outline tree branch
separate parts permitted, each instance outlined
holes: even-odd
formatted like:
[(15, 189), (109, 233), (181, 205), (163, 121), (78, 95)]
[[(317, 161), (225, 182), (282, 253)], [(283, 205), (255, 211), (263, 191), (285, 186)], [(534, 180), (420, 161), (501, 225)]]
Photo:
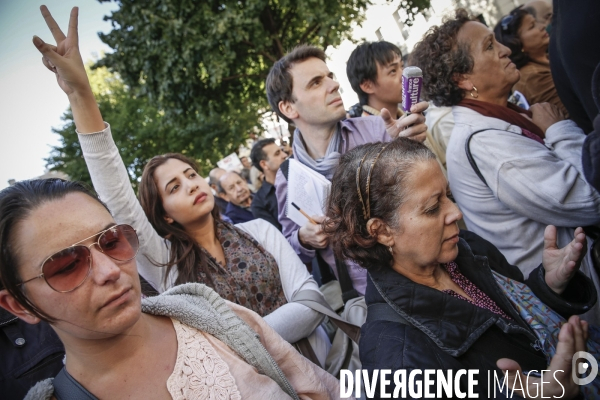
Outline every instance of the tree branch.
[(273, 39), (272, 39), (275, 45), (276, 45), (276, 49), (278, 53), (278, 59), (284, 56), (285, 52), (283, 48), (283, 46), (277, 34), (276, 24), (275, 23), (272, 15), (271, 10), (268, 6), (266, 12), (268, 19), (269, 27), (268, 31), (270, 32)]
[(306, 40), (317, 31), (320, 26), (320, 24), (318, 23), (316, 23), (306, 31), (300, 39), (301, 40), (297, 43), (300, 44), (305, 43)]
[[(258, 51), (256, 54), (262, 55), (274, 63), (277, 61), (277, 58), (276, 58), (270, 54), (265, 51)], [(244, 40), (240, 42), (244, 44), (245, 44), (254, 49), (256, 49), (256, 45), (249, 41), (245, 40)]]
[(278, 61), (278, 59), (274, 57), (270, 54), (265, 51), (261, 51), (257, 53), (260, 54), (267, 58), (274, 63)]
[(294, 4), (283, 18), (282, 24), (281, 25), (282, 27), (281, 32), (287, 32), (288, 30), (289, 23), (290, 23), (296, 11), (296, 8)]

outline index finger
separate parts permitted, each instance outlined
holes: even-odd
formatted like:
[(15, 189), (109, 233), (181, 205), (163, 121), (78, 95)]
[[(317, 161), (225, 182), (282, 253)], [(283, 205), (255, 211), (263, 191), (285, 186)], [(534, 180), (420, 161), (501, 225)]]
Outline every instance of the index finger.
[(410, 111), (412, 112), (410, 113), (421, 113), (425, 111), (429, 108), (429, 103), (425, 101), (422, 101), (412, 106)]
[(316, 222), (319, 224), (320, 224), (325, 221), (325, 216), (321, 215), (312, 215), (311, 218)]
[(68, 37), (74, 39), (77, 43), (78, 39), (78, 7), (73, 7), (71, 11), (68, 29), (68, 33), (67, 35)]
[(42, 14), (57, 44), (61, 43), (66, 38), (64, 34), (54, 19), (46, 6), (42, 5), (40, 8)]

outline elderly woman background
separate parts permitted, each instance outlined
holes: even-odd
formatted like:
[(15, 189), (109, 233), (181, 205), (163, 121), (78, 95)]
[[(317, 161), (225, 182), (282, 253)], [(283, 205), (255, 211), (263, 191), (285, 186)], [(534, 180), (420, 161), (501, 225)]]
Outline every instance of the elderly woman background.
[(511, 51), (510, 58), (520, 72), (520, 78), (513, 88), (524, 94), (530, 104), (548, 102), (559, 108), (566, 118), (568, 115), (568, 111), (561, 101), (556, 90), (552, 76), (548, 56), (550, 37), (544, 24), (536, 21), (535, 17), (521, 7), (517, 7), (509, 14), (501, 19), (494, 29), (494, 33), (498, 42), (508, 47)]
[[(460, 231), (456, 223), (462, 218), (461, 212), (449, 198), (448, 184), (432, 152), (422, 145), (408, 140), (398, 139), (386, 145), (379, 143), (360, 146), (343, 156), (333, 179), (327, 214), (327, 230), (337, 256), (352, 259), (369, 272), (365, 299), (368, 306), (367, 322), (362, 328), (360, 355), (362, 366), (368, 370), (429, 369), (447, 370), (478, 369), (480, 374), (479, 397), (485, 397), (487, 371), (500, 369), (519, 370), (517, 363), (524, 370), (547, 369), (546, 358), (534, 333), (498, 285), (494, 273), (523, 283), (523, 275), (517, 267), (510, 265), (495, 246), (470, 232)], [(592, 282), (577, 270), (576, 262), (584, 247), (585, 235), (578, 229), (576, 238), (563, 249), (554, 249), (549, 240), (544, 251), (544, 263), (536, 268), (525, 281), (540, 300), (564, 316), (585, 311), (597, 300)], [(564, 369), (561, 381), (566, 388), (567, 398), (578, 392), (570, 378), (569, 365), (557, 366), (560, 359), (569, 364), (573, 353), (583, 346), (587, 323), (573, 316), (562, 330), (555, 359), (550, 368)], [(381, 305), (390, 309), (399, 320), (381, 318)], [(550, 395), (552, 385), (544, 384), (544, 395)]]
[[(493, 33), (485, 25), (471, 20), (465, 10), (458, 10), (454, 19), (446, 20), (441, 26), (432, 28), (417, 46), (415, 63), (423, 69), (425, 90), (429, 99), (439, 106), (453, 106), (455, 125), (447, 150), (448, 179), (454, 196), (464, 215), (467, 228), (493, 243), (507, 258), (510, 263), (518, 266), (526, 277), (539, 265), (547, 236), (543, 236), (546, 225), (557, 225), (558, 247), (564, 246), (572, 239), (575, 226), (596, 225), (600, 223), (600, 194), (586, 182), (582, 172), (581, 151), (585, 135), (571, 120), (564, 120), (559, 110), (547, 103), (533, 105), (528, 112), (507, 102), (510, 90), (519, 81), (520, 73), (509, 57), (511, 53), (507, 47), (497, 42)], [(588, 253), (582, 261), (581, 270), (594, 281), (596, 288), (600, 287), (600, 281)], [(597, 305), (582, 317), (596, 324), (600, 322), (600, 309)]]

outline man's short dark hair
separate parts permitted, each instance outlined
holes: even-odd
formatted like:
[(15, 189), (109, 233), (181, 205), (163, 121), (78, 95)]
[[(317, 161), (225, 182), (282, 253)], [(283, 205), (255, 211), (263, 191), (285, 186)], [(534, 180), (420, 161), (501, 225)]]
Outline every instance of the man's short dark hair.
[(304, 44), (296, 47), (274, 64), (269, 73), (266, 80), (266, 90), (268, 102), (273, 110), (279, 116), (289, 123), (293, 122), (280, 112), (278, 104), (282, 101), (287, 101), (293, 103), (296, 99), (292, 96), (293, 86), (293, 79), (289, 71), (294, 64), (305, 61), (310, 58), (317, 58), (324, 61), (327, 59), (323, 50), (314, 46)]
[(359, 100), (361, 105), (368, 105), (368, 95), (359, 86), (366, 81), (376, 82), (377, 78), (377, 64), (385, 66), (392, 62), (396, 56), (402, 58), (401, 50), (394, 44), (384, 41), (366, 42), (357, 46), (348, 59), (346, 70), (348, 78), (354, 91), (358, 94)]
[(264, 172), (260, 165), (260, 161), (268, 159), (267, 155), (263, 150), (266, 146), (271, 144), (275, 144), (275, 139), (271, 138), (263, 139), (256, 142), (251, 149), (250, 158), (253, 166), (259, 170), (259, 171)]

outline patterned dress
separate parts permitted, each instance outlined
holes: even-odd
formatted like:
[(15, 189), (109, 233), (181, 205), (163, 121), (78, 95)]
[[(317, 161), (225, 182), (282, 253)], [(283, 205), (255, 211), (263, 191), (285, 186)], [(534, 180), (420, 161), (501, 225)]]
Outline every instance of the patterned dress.
[(283, 305), (287, 303), (283, 290), (279, 273), (279, 268), (273, 256), (264, 249), (257, 241), (241, 230), (228, 223), (221, 221), (217, 221), (217, 235), (223, 248), (226, 263), (225, 267), (203, 249), (209, 261), (209, 267), (213, 283), (212, 285), (205, 272), (201, 270), (198, 282), (211, 287), (223, 298), (252, 310), (264, 317)]

